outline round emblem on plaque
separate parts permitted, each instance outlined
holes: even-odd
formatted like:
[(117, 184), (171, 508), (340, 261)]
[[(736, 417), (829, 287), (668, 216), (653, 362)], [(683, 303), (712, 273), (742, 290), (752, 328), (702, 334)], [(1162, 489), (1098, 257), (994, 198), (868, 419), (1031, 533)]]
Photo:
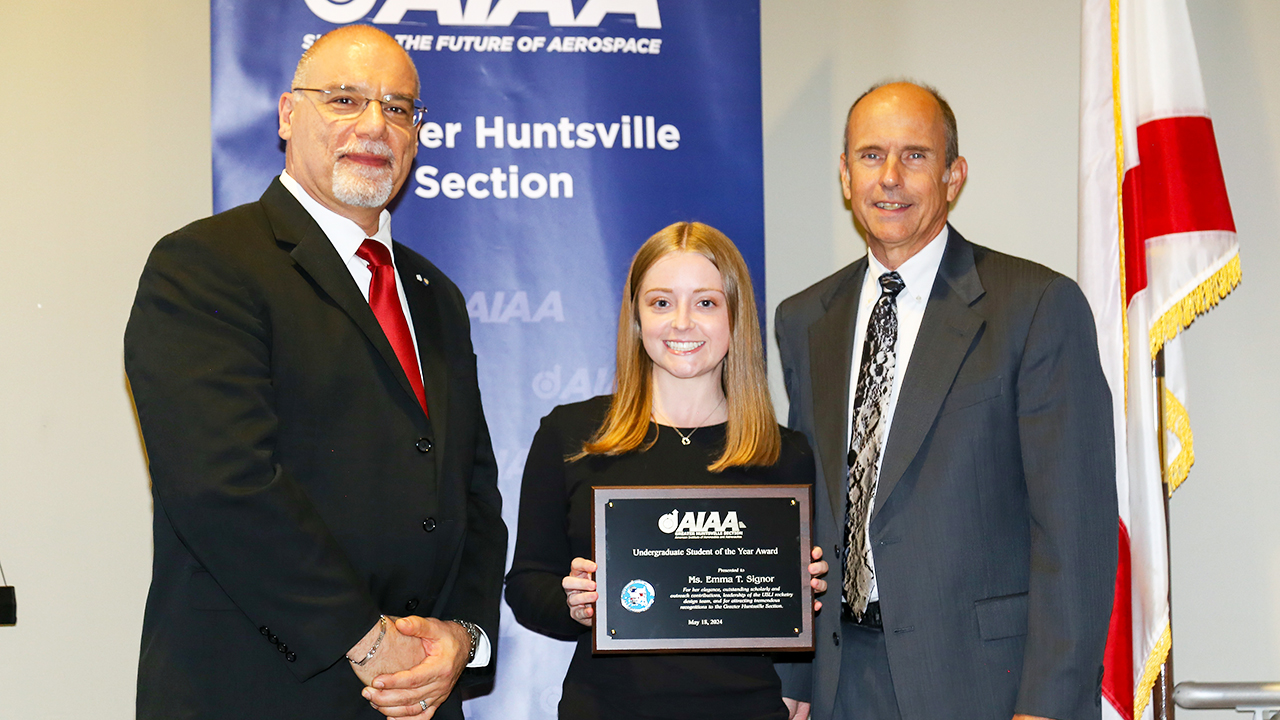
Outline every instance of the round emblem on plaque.
[(632, 612), (644, 612), (652, 606), (655, 598), (654, 588), (648, 582), (641, 580), (633, 580), (625, 585), (621, 594), (621, 602), (624, 608)]

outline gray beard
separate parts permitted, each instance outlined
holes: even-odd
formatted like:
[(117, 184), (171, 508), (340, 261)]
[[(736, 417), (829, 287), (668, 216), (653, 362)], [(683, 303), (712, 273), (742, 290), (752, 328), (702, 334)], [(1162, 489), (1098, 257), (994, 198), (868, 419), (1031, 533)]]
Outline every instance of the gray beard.
[(383, 208), (389, 203), (394, 187), (392, 170), (388, 167), (377, 169), (356, 167), (351, 164), (339, 161), (333, 168), (332, 181), (333, 192), (336, 199), (343, 203), (354, 207), (371, 208)]

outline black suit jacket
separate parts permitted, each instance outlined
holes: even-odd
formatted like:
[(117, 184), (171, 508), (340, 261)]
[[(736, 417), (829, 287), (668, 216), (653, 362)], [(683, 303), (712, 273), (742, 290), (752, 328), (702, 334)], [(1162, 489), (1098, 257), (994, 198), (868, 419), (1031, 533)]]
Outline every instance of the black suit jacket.
[[(381, 717), (360, 695), (361, 685), (343, 656), (384, 614), (469, 619), (481, 625), (496, 644), (506, 539), (495, 463), (481, 405), (465, 304), (457, 288), (425, 258), (397, 243), (395, 256), (415, 327), (430, 418), (426, 418), (375, 316), (327, 237), (277, 178), (259, 200), (192, 224), (160, 240), (146, 264), (125, 335), (125, 362), (148, 457), (154, 501), (154, 565), (143, 630), (138, 686), (139, 718)], [(462, 717), (457, 691), (440, 711), (442, 717)]]
[[(1099, 362), (1092, 312), (1074, 282), (1041, 266), (969, 243), (952, 228), (903, 381), (885, 447), (870, 529), (889, 662), (902, 718), (1008, 720), (1016, 712), (1068, 720), (1100, 717), (1099, 685), (1114, 584), (1118, 525), (1110, 396)], [(790, 426), (806, 433), (818, 457), (815, 489), (816, 541), (829, 551), (841, 549), (847, 488), (848, 391), (857, 305), (868, 262), (864, 258), (780, 304), (775, 324), (790, 404)], [(833, 596), (818, 619), (814, 663), (783, 669), (785, 695), (812, 700), (815, 720), (829, 719), (840, 673), (857, 671), (840, 667), (839, 555), (833, 559)]]

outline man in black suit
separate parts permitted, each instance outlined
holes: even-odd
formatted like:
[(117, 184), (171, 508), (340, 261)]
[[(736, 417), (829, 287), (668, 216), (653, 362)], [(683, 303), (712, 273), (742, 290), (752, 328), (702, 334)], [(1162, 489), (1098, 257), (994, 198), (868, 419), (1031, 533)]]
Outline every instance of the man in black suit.
[(286, 142), (285, 170), (257, 201), (191, 224), (159, 241), (143, 272), (125, 338), (126, 367), (148, 456), (154, 499), (154, 566), (143, 629), (137, 704), (139, 718), (370, 717), (417, 715), (462, 718), (456, 683), (492, 674), (506, 540), (494, 458), (480, 400), (465, 303), (458, 289), (428, 260), (391, 239), (388, 205), (410, 172), (417, 146), (419, 78), (410, 59), (391, 37), (368, 26), (347, 26), (327, 34), (303, 54), (291, 90), (279, 99), (279, 134)]
[(813, 662), (779, 668), (793, 715), (828, 718), (986, 720), (1099, 718), (1102, 662), (1114, 584), (1118, 529), (1110, 397), (1100, 366), (1092, 314), (1076, 283), (1043, 267), (969, 242), (947, 223), (948, 210), (964, 185), (968, 163), (959, 154), (954, 116), (936, 91), (905, 82), (876, 86), (852, 105), (839, 170), (843, 189), (868, 243), (869, 255), (780, 304), (775, 324), (790, 404), (790, 425), (805, 432), (818, 457), (815, 511), (816, 542), (831, 551), (843, 573), (842, 608), (818, 616)]

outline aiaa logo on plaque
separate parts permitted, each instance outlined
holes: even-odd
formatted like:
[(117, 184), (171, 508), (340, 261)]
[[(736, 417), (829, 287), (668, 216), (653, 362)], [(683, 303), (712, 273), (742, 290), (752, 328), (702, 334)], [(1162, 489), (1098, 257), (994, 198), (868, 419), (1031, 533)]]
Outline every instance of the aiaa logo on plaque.
[(746, 524), (739, 521), (736, 511), (728, 511), (722, 519), (718, 511), (685, 512), (682, 517), (677, 508), (659, 517), (658, 526), (661, 531), (667, 534), (674, 534), (674, 538), (714, 538), (735, 539), (742, 538)]

